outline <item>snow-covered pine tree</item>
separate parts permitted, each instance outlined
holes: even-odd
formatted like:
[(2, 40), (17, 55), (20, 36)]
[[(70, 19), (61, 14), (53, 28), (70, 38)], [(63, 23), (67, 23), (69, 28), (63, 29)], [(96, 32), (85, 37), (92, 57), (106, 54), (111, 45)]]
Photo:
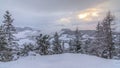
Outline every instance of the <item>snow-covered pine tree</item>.
[(103, 27), (99, 21), (96, 28), (95, 38), (92, 42), (91, 44), (93, 45), (89, 48), (92, 48), (90, 50), (91, 54), (98, 56), (102, 56), (101, 55), (104, 49), (104, 48), (103, 44), (104, 45), (103, 41), (104, 37), (103, 32)]
[(120, 32), (118, 36), (118, 42), (117, 40), (119, 47), (120, 45)]
[[(93, 40), (89, 38), (84, 41), (84, 45), (82, 47), (82, 52), (85, 54), (89, 54), (89, 50), (91, 47), (91, 41), (93, 41)], [(93, 45), (92, 44), (92, 46), (93, 46)]]
[(113, 57), (113, 52), (115, 47), (114, 46), (112, 32), (113, 34), (112, 29), (112, 25), (114, 20), (114, 16), (110, 13), (112, 12), (108, 12), (102, 23), (103, 29), (103, 33), (104, 37), (103, 41), (104, 45), (104, 49), (103, 47), (104, 51), (102, 53), (102, 57), (110, 59), (114, 58)]
[(4, 32), (6, 41), (7, 41), (7, 48), (9, 48), (9, 52), (13, 51), (12, 52), (12, 56), (16, 54), (17, 54), (18, 45), (15, 39), (15, 36), (13, 35), (15, 32), (15, 28), (13, 24), (13, 20), (9, 11), (6, 11), (6, 13), (4, 15), (3, 28), (2, 28)]
[(74, 43), (73, 40), (69, 40), (69, 44), (68, 42), (69, 46), (69, 52), (71, 53), (76, 52), (73, 50), (75, 50), (74, 46), (75, 47), (73, 43)]
[(34, 48), (35, 48), (33, 44), (29, 43), (30, 44), (25, 43), (21, 46), (25, 46), (22, 48), (20, 48), (20, 52), (17, 54), (20, 56), (28, 56), (30, 52), (34, 52)]
[(117, 46), (118, 48), (117, 55), (120, 59), (120, 32), (118, 36)]
[[(2, 30), (2, 26), (0, 26), (0, 53), (8, 48), (6, 48), (7, 46), (7, 41), (6, 40), (4, 31)], [(0, 54), (0, 56), (1, 56), (1, 55)]]
[(6, 40), (4, 31), (1, 29), (4, 27), (0, 26), (0, 61), (5, 62), (12, 60), (11, 50), (10, 52), (9, 49), (8, 47), (7, 49), (7, 41)]
[(38, 51), (36, 52), (42, 55), (48, 55), (49, 53), (48, 48), (49, 50), (50, 45), (49, 40), (49, 36), (48, 35), (44, 35), (40, 34), (40, 35), (36, 37), (36, 42), (38, 46), (38, 48), (37, 46), (35, 50)]
[(115, 38), (114, 40), (115, 46), (115, 53), (116, 59), (119, 58), (120, 60), (120, 33), (118, 33)]
[(53, 49), (52, 47), (54, 54), (61, 54), (63, 52), (62, 45), (61, 41), (60, 41), (58, 33), (56, 32), (54, 36), (54, 39), (52, 43), (53, 45)]
[(78, 29), (79, 28), (76, 28), (75, 35), (75, 37), (73, 41), (74, 43), (73, 44), (74, 48), (73, 46), (74, 50), (74, 52), (77, 53), (83, 52), (82, 51), (81, 47), (82, 43), (81, 38), (82, 40), (81, 34)]
[(12, 16), (9, 11), (6, 11), (6, 14), (4, 15), (3, 28), (4, 31), (6, 36), (7, 42), (10, 47), (13, 47), (17, 45), (17, 43), (15, 41), (15, 36), (12, 34), (16, 33), (16, 30), (13, 24), (13, 20), (15, 19), (12, 19), (11, 15)]

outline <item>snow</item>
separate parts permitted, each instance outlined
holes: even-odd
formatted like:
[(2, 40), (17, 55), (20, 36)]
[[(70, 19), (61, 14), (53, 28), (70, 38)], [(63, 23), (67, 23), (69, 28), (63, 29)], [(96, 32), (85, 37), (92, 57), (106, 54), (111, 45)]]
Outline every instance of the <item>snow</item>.
[(19, 33), (15, 34), (15, 38), (16, 37), (19, 39), (27, 38), (29, 36), (36, 36), (41, 32), (30, 30), (24, 30), (26, 31), (18, 32)]
[(28, 43), (35, 44), (35, 41), (27, 39), (22, 39), (18, 41), (19, 46), (20, 45), (24, 45), (23, 44), (27, 43), (30, 44)]
[(71, 54), (68, 53), (64, 54), (53, 55), (45, 56), (39, 56), (41, 55), (34, 56), (30, 56), (18, 59), (19, 60), (3, 63), (5, 62), (0, 62), (0, 68), (120, 68), (120, 61), (118, 60), (112, 60), (100, 58), (93, 56), (86, 55), (82, 54)]
[(62, 37), (61, 35), (59, 39), (62, 40), (67, 41), (73, 38), (70, 37), (74, 37), (72, 36), (68, 37), (70, 36), (67, 34), (63, 34)]
[[(36, 56), (31, 56), (34, 55), (34, 52), (30, 52), (31, 55), (27, 57), (23, 57), (18, 59), (19, 60), (8, 62), (0, 62), (0, 68), (120, 68), (120, 60), (115, 60), (105, 59), (94, 56), (87, 55), (83, 54), (71, 54), (73, 53), (69, 54), (70, 53), (62, 54), (55, 55), (43, 56), (38, 55)], [(18, 44), (23, 45), (21, 44), (28, 43), (33, 43), (34, 45), (35, 41), (35, 40), (30, 39), (30, 37), (35, 36), (38, 34), (39, 34), (39, 32), (30, 30), (24, 30), (26, 31), (19, 32), (16, 34), (15, 35), (18, 40), (19, 38)], [(75, 37), (74, 36), (66, 34), (62, 34), (60, 37), (60, 40), (67, 41), (67, 42), (71, 39)], [(87, 35), (83, 35), (84, 40), (85, 39), (89, 37), (89, 38), (93, 38), (91, 37), (90, 36), (86, 34)], [(64, 44), (66, 49), (69, 48), (68, 42), (67, 44), (66, 41)], [(50, 41), (51, 43), (53, 39), (51, 39)]]
[(30, 43), (35, 44), (35, 40), (34, 39), (30, 39), (33, 37), (38, 35), (39, 33), (40, 35), (40, 32), (31, 30), (26, 30), (19, 32), (16, 34), (13, 35), (17, 38), (16, 39), (20, 40), (18, 41), (17, 41), (19, 45), (24, 45), (22, 44), (28, 43), (29, 44)]
[(69, 48), (69, 44), (68, 43), (64, 43), (64, 48), (67, 49)]

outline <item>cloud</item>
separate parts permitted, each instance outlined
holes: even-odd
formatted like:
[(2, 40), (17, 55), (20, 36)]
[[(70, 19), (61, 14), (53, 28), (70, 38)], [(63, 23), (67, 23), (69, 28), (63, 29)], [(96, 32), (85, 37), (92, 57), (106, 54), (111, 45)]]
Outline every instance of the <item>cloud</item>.
[(93, 1), (89, 0), (1, 0), (0, 5), (1, 3), (1, 8), (3, 7), (5, 9), (13, 10), (18, 9), (18, 8), (22, 10), (26, 10), (27, 12), (31, 11), (29, 12), (45, 13), (50, 13), (48, 14), (53, 13), (59, 12), (63, 13), (68, 12), (72, 12), (85, 9), (96, 5), (100, 3), (104, 2), (104, 0), (91, 0)]
[(71, 23), (71, 17), (63, 17), (65, 18), (61, 18), (56, 21), (59, 25), (67, 25)]
[(78, 18), (81, 20), (86, 21), (90, 21), (88, 22), (93, 21), (99, 20), (96, 18), (100, 18), (101, 15), (100, 14), (102, 10), (98, 8), (90, 8), (79, 12), (78, 14)]
[[(15, 19), (14, 23), (18, 26), (30, 26), (35, 27), (41, 29), (48, 29), (45, 27), (48, 27), (52, 29), (50, 30), (57, 28), (62, 28), (66, 27), (69, 28), (76, 27), (77, 24), (78, 26), (79, 24), (80, 28), (89, 29), (89, 27), (93, 29), (95, 27), (91, 27), (96, 24), (99, 19), (98, 18), (103, 18), (103, 17), (108, 10), (110, 10), (118, 17), (120, 17), (120, 8), (118, 7), (119, 5), (120, 0), (0, 0), (0, 19), (1, 19), (3, 14), (5, 10), (10, 10), (10, 11)], [(81, 19), (78, 18), (79, 15)], [(81, 17), (85, 17), (86, 18), (81, 18)], [(97, 18), (96, 16), (100, 16)], [(96, 10), (93, 10), (94, 9)], [(86, 27), (88, 28), (85, 28)]]
[[(69, 26), (68, 25), (68, 24), (75, 25), (88, 24), (88, 23), (93, 24), (95, 23), (93, 22), (97, 22), (100, 18), (101, 20), (101, 15), (100, 14), (102, 10), (97, 8), (88, 8), (90, 9), (86, 9), (79, 11), (77, 11), (71, 14), (69, 14), (69, 15), (58, 19), (57, 22), (63, 25)], [(99, 19), (98, 20), (98, 18), (99, 18)]]

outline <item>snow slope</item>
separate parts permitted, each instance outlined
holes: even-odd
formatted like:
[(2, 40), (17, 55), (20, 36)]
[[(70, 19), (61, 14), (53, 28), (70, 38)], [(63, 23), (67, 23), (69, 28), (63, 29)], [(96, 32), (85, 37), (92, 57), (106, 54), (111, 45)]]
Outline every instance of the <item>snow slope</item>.
[(0, 68), (120, 68), (120, 61), (118, 60), (110, 60), (99, 58), (94, 56), (90, 56), (82, 54), (62, 54), (60, 55), (61, 54), (57, 55), (43, 56), (32, 56), (26, 57), (19, 59), (16, 61), (8, 62), (4, 63), (0, 62)]

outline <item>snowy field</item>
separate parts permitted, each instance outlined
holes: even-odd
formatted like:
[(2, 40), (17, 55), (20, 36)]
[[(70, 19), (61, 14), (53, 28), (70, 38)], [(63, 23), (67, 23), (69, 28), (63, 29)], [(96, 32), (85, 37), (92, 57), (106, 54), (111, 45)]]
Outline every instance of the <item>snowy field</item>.
[(120, 68), (120, 60), (112, 60), (108, 59), (107, 61), (107, 59), (103, 59), (98, 57), (92, 56), (81, 54), (60, 54), (62, 55), (58, 55), (42, 56), (33, 56), (25, 57), (21, 58), (16, 61), (6, 62), (7, 63), (0, 62), (0, 68)]

